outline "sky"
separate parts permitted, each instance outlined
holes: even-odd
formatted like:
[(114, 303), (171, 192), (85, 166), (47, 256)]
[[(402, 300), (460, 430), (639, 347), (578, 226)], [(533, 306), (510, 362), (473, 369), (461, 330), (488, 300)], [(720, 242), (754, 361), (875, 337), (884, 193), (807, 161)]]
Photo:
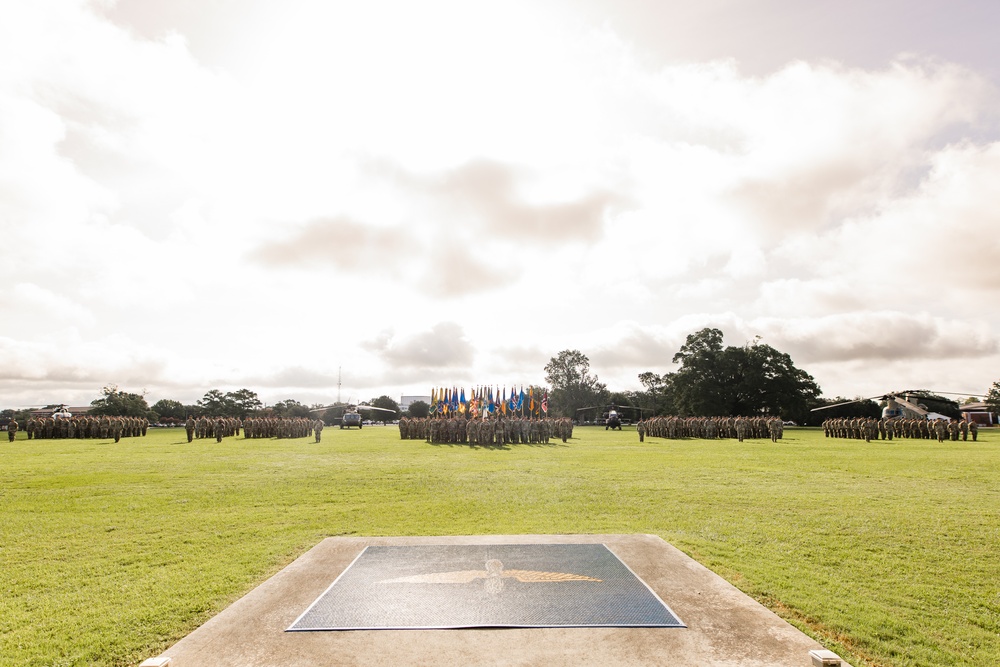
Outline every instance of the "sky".
[(688, 335), (708, 326), (723, 330), (726, 345), (743, 345), (759, 337), (813, 376), (826, 396), (864, 396), (918, 388), (982, 395), (1000, 375), (1000, 40), (1000, 2), (963, 0), (826, 1), (724, 0), (338, 1), (284, 0), (36, 0), (0, 4), (0, 408), (61, 403), (88, 405), (107, 386), (191, 405), (209, 390), (252, 389), (268, 404), (289, 398), (312, 404), (429, 394), (432, 387), (545, 384), (544, 365), (563, 349), (579, 349), (610, 390), (640, 389), (638, 373), (676, 371), (671, 359)]

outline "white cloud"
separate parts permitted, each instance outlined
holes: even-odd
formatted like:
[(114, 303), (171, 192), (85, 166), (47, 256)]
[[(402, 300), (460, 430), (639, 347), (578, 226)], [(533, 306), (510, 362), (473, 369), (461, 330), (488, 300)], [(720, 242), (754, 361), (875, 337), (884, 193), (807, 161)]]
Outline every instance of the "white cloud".
[[(710, 324), (749, 341), (755, 334), (837, 377), (829, 365), (905, 359), (925, 369), (936, 359), (995, 359), (1000, 320), (985, 307), (999, 295), (994, 184), (1000, 174), (1000, 142), (992, 133), (998, 92), (979, 74), (936, 59), (905, 57), (875, 69), (849, 68), (835, 62), (791, 62), (765, 76), (746, 76), (735, 59), (654, 65), (624, 36), (553, 6), (534, 3), (292, 3), (280, 11), (255, 9), (246, 23), (214, 7), (215, 27), (126, 30), (87, 2), (53, 1), (0, 9), (0, 127), (0, 232), (18, 250), (0, 264), (1, 300), (21, 315), (0, 325), (9, 361), (49, 392), (48, 378), (133, 379), (164, 387), (247, 381), (321, 396), (338, 356), (352, 359), (355, 386), (381, 393), (378, 383), (426, 386), (460, 377), (538, 381), (545, 361), (563, 348), (582, 348), (606, 382), (634, 386), (634, 376), (675, 352), (685, 335)], [(289, 327), (285, 320), (252, 316), (259, 304), (281, 304), (287, 313), (312, 313), (322, 299), (335, 311), (344, 293), (361, 306), (336, 327)], [(221, 308), (240, 330), (219, 341), (198, 328), (216, 322)], [(212, 68), (196, 59), (213, 33), (219, 36)], [(227, 58), (221, 45), (241, 43)]]

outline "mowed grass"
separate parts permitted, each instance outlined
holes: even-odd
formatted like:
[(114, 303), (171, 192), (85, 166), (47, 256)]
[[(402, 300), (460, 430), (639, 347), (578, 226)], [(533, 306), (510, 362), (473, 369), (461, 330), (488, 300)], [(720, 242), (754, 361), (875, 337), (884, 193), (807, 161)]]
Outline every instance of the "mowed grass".
[(981, 433), (979, 442), (894, 441), (890, 444), (826, 439), (819, 430), (789, 429), (782, 441), (637, 440), (636, 433), (579, 427), (570, 443), (490, 449), (400, 441), (395, 427), (373, 427), (358, 431), (325, 430), (322, 444), (298, 440), (203, 440), (188, 444), (182, 430), (151, 431), (148, 437), (121, 441), (57, 440), (0, 442), (0, 665), (132, 665), (157, 654), (328, 536), (560, 533), (652, 533), (679, 547), (856, 665), (981, 665), (1000, 664), (1000, 432)]

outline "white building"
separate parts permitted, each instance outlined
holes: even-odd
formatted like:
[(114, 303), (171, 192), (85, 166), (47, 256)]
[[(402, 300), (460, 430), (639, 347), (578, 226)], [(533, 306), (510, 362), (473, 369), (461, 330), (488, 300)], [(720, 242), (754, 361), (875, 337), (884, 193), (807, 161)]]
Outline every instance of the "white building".
[(399, 402), (400, 408), (403, 413), (406, 413), (413, 402), (422, 401), (430, 405), (431, 401), (431, 396), (410, 396), (402, 395)]

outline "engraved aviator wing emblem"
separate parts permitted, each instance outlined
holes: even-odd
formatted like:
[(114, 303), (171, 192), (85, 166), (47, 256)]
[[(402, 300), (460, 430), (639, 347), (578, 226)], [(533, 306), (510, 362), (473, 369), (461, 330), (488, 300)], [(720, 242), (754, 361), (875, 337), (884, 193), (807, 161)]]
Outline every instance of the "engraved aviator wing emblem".
[(430, 573), (383, 580), (378, 583), (388, 584), (405, 583), (428, 584), (468, 584), (483, 578), (486, 590), (493, 594), (499, 593), (504, 587), (504, 579), (514, 579), (523, 583), (559, 583), (577, 581), (599, 582), (603, 580), (583, 575), (570, 573), (523, 570), (504, 570), (503, 563), (497, 559), (491, 559), (485, 562), (485, 570), (466, 570)]

